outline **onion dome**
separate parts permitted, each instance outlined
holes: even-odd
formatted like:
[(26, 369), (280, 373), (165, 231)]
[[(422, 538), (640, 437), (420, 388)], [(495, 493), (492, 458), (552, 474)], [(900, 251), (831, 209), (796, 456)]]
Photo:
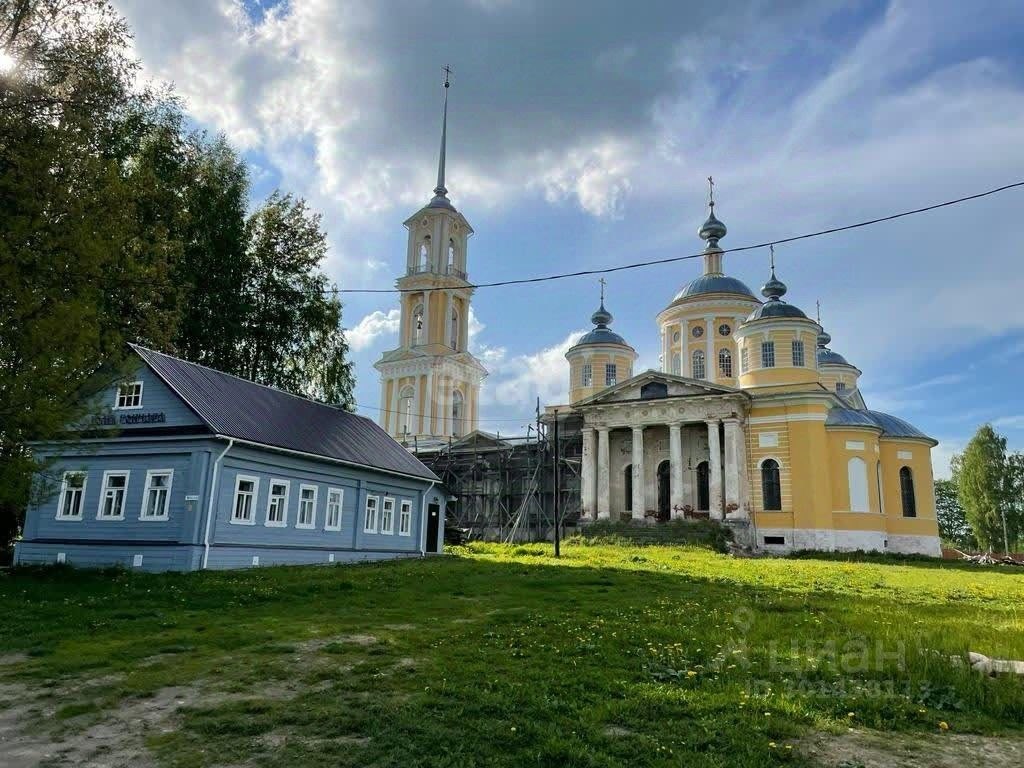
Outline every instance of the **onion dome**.
[(792, 318), (807, 319), (805, 313), (797, 307), (780, 299), (787, 291), (787, 286), (776, 276), (774, 266), (774, 254), (772, 254), (772, 261), (771, 276), (762, 288), (761, 293), (768, 300), (757, 308), (747, 317), (746, 322), (763, 319), (774, 318)]
[(608, 328), (613, 319), (613, 315), (605, 307), (603, 301), (604, 286), (602, 280), (602, 291), (600, 307), (591, 315), (591, 321), (596, 327), (583, 336), (569, 351), (584, 345), (597, 344), (609, 344), (622, 346), (632, 349), (622, 337)]
[(714, 213), (714, 200), (709, 201), (709, 213), (708, 217), (698, 232), (700, 239), (707, 241), (709, 248), (717, 247), (718, 240), (724, 237), (727, 233), (727, 229), (724, 223), (717, 218)]
[(591, 319), (592, 323), (599, 327), (605, 327), (612, 322), (613, 318), (612, 314), (606, 310), (603, 304), (603, 298), (599, 309), (592, 314)]
[(824, 365), (837, 365), (852, 366), (843, 356), (827, 347), (831, 340), (831, 336), (821, 327), (817, 339), (817, 344), (816, 357), (819, 366)]

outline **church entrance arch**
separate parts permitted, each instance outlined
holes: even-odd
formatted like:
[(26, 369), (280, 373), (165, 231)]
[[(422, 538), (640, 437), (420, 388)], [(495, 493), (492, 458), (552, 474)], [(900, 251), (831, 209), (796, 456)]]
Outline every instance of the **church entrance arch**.
[(632, 512), (632, 488), (633, 484), (632, 479), (632, 465), (629, 464), (624, 467), (623, 473), (624, 485), (624, 499), (623, 510), (626, 512)]
[(657, 472), (657, 505), (658, 521), (663, 522), (670, 520), (670, 460), (664, 460), (658, 465)]
[(703, 511), (710, 511), (710, 478), (709, 463), (705, 461), (699, 463), (696, 469), (697, 479), (697, 494), (698, 498), (697, 505), (698, 510)]

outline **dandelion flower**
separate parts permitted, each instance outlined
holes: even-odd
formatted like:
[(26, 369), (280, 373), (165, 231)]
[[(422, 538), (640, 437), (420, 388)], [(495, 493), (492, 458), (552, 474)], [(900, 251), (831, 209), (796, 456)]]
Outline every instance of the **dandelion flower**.
[(949, 727), (948, 723), (944, 721), (940, 721), (938, 724), (939, 729), (944, 731), (949, 729)]

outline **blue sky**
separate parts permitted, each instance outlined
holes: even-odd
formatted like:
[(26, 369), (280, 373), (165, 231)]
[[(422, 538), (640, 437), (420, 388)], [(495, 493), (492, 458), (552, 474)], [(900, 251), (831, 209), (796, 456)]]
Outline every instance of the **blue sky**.
[[(322, 210), (332, 246), (326, 269), (341, 287), (390, 287), (404, 264), (404, 219), (430, 198), (436, 166), (442, 63), (455, 68), (450, 107), (448, 185), (451, 197), (476, 229), (469, 251), (470, 277), (480, 282), (695, 253), (709, 173), (717, 179), (718, 212), (728, 226), (727, 247), (773, 239), (927, 204), (1024, 179), (1024, 5), (1014, 0), (986, 2), (983, 9), (960, 2), (622, 2), (548, 3), (540, 0), (231, 2), (227, 0), (116, 0), (132, 25), (147, 77), (174, 82), (196, 124), (227, 134), (255, 166), (257, 196), (281, 185)], [(934, 460), (939, 475), (981, 422), (992, 421), (1016, 448), (1024, 448), (1024, 398), (1017, 383), (1024, 372), (1023, 190), (937, 212), (777, 249), (778, 272), (791, 288), (787, 298), (810, 313), (819, 298), (833, 347), (865, 371), (861, 384), (869, 406), (901, 415), (941, 440)], [(483, 389), (482, 428), (517, 433), (530, 418), (536, 396), (549, 405), (566, 397), (565, 347), (588, 325), (598, 294), (594, 279), (575, 279), (519, 288), (480, 289), (474, 301), (473, 348), (492, 372)], [(618, 330), (638, 349), (641, 368), (658, 366), (657, 313), (700, 267), (693, 261), (610, 275), (607, 300)], [(396, 341), (395, 297), (351, 295), (344, 300), (363, 413), (374, 415), (380, 394), (373, 361)], [(726, 271), (757, 287), (767, 275), (767, 253), (727, 255)]]

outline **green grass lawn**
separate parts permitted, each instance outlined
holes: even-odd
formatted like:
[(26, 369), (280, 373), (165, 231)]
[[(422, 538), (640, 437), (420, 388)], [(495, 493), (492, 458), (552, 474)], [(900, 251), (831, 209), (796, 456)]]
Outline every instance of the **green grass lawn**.
[(8, 744), (50, 744), (47, 760), (87, 764), (91, 749), (122, 749), (129, 731), (158, 764), (169, 766), (719, 766), (816, 765), (806, 746), (815, 734), (880, 731), (936, 749), (963, 733), (1019, 736), (1024, 716), (1024, 685), (1019, 680), (986, 678), (951, 663), (948, 657), (971, 650), (1002, 658), (1024, 659), (1024, 573), (945, 563), (896, 564), (815, 559), (735, 559), (696, 548), (567, 545), (556, 561), (547, 546), (479, 545), (461, 549), (456, 556), (373, 565), (156, 575), (49, 570), (0, 573), (0, 710), (8, 709)]

